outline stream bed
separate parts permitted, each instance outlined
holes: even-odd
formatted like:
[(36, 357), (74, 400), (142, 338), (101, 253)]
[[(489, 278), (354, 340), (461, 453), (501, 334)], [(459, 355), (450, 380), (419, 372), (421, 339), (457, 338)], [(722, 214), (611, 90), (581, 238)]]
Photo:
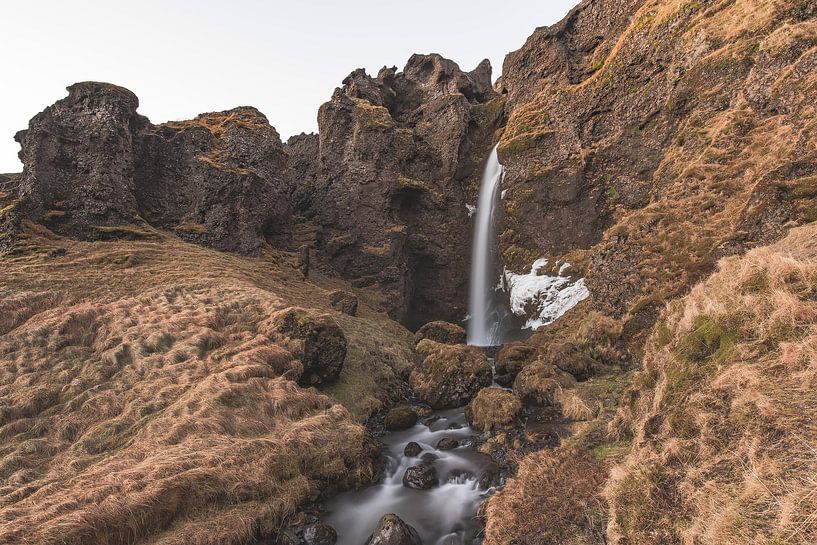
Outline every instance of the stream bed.
[[(474, 440), (479, 434), (467, 425), (463, 408), (435, 412), (411, 428), (404, 431), (391, 432), (380, 438), (385, 447), (386, 469), (380, 483), (362, 490), (340, 494), (327, 503), (324, 520), (336, 529), (338, 536), (337, 545), (364, 545), (384, 514), (393, 513), (416, 529), (424, 545), (472, 545), (480, 542), (481, 525), (475, 518), (476, 509), (500, 477), (494, 460), (474, 449)], [(438, 484), (426, 490), (409, 488), (402, 483), (407, 469), (424, 463), (433, 465), (436, 471)], [(439, 441), (445, 438), (456, 440), (459, 446), (448, 450), (437, 449)], [(408, 457), (404, 452), (406, 446), (412, 442), (417, 443), (423, 450)]]

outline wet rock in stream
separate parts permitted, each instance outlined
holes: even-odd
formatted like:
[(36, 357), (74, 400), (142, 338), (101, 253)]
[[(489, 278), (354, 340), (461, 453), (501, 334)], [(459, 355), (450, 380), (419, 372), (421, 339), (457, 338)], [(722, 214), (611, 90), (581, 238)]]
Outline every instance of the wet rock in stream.
[(422, 541), (416, 529), (406, 523), (395, 514), (386, 514), (381, 518), (380, 522), (372, 535), (366, 543), (366, 545), (422, 545)]
[(421, 445), (416, 442), (412, 441), (407, 444), (403, 452), (406, 457), (415, 457), (419, 456), (423, 449)]
[(409, 467), (405, 472), (402, 481), (403, 485), (409, 488), (426, 490), (438, 485), (439, 481), (436, 469), (433, 465), (427, 464), (423, 464)]
[(452, 438), (448, 437), (444, 437), (437, 442), (436, 449), (443, 451), (447, 450), (451, 450), (459, 446), (459, 442)]

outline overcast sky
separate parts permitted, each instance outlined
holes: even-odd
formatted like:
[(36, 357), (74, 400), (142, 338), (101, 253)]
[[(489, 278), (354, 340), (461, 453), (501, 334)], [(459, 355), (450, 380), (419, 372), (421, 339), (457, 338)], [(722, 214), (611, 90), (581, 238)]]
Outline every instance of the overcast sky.
[(403, 67), (411, 53), (439, 53), (457, 62), (464, 70), (471, 70), (484, 58), (489, 58), (498, 77), (505, 54), (520, 47), (536, 26), (550, 25), (562, 18), (578, 0), (422, 0), (272, 1), (250, 0), (216, 1), (146, 0), (123, 2), (107, 0), (4, 1), (0, 37), (3, 77), (0, 86), (0, 173), (21, 171), (14, 132), (27, 127), (29, 118), (67, 94), (64, 87), (76, 81), (94, 80), (112, 82), (131, 89), (140, 99), (139, 111), (155, 123), (190, 118), (201, 113), (251, 104), (263, 112), (285, 139), (296, 133), (317, 131), (317, 109), (352, 70), (361, 67), (374, 74), (383, 65)]

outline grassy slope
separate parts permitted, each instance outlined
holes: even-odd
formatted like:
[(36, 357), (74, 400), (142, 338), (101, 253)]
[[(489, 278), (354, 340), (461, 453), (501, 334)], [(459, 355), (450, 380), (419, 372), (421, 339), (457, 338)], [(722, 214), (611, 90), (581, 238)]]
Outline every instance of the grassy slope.
[(486, 545), (576, 543), (651, 544), (724, 544), (803, 545), (817, 542), (817, 427), (813, 418), (817, 405), (817, 225), (794, 229), (782, 242), (721, 261), (717, 273), (694, 288), (689, 295), (669, 305), (649, 337), (643, 369), (634, 375), (594, 377), (571, 392), (599, 407), (573, 424), (575, 434), (558, 449), (538, 451), (523, 458), (517, 476), (487, 504)]
[[(90, 244), (61, 238), (30, 224), (19, 255), (2, 257), (3, 276), (0, 280), (0, 541), (11, 543), (240, 543), (280, 525), (298, 506), (329, 486), (353, 486), (371, 478), (376, 451), (359, 422), (386, 399), (410, 359), (411, 334), (362, 304), (357, 318), (328, 309), (328, 292), (342, 286), (317, 274), (303, 282), (291, 255), (268, 251), (259, 259), (249, 259), (187, 244), (156, 230), (137, 233), (146, 240)], [(292, 358), (290, 341), (275, 333), (266, 319), (273, 311), (295, 305), (330, 313), (346, 333), (350, 345), (341, 379), (325, 393), (300, 388), (287, 379), (300, 364)]]
[(695, 287), (687, 297), (670, 305), (648, 343), (644, 366), (611, 428), (622, 437), (633, 437), (633, 447), (625, 460), (614, 468), (606, 491), (612, 507), (610, 535), (613, 543), (639, 543), (660, 538), (662, 543), (697, 543), (808, 544), (817, 542), (817, 425), (814, 420), (817, 399), (817, 226), (797, 229), (780, 243), (750, 252), (746, 257), (723, 260), (716, 275)]

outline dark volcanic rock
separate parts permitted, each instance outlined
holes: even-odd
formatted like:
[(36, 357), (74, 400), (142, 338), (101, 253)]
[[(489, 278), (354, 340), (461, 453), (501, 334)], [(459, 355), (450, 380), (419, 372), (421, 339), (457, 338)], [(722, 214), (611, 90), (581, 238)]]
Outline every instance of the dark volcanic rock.
[[(639, 315), (635, 331), (649, 328), (658, 312), (642, 312), (645, 306), (661, 307), (667, 299), (678, 295), (713, 270), (718, 259), (781, 238), (790, 226), (814, 221), (815, 198), (808, 188), (817, 169), (814, 138), (807, 126), (813, 105), (815, 54), (812, 30), (805, 31), (803, 2), (783, 0), (751, 22), (730, 0), (675, 4), (663, 1), (644, 9), (644, 0), (585, 0), (557, 25), (537, 29), (522, 48), (506, 56), (499, 89), (507, 98), (508, 122), (499, 145), (499, 157), (506, 169), (500, 244), (503, 265), (520, 273), (539, 257), (578, 259), (595, 309), (613, 317)], [(711, 16), (730, 19), (717, 25)]]
[(306, 527), (303, 532), (303, 538), (306, 545), (334, 545), (337, 540), (337, 532), (332, 526), (322, 523), (317, 523)]
[(300, 341), (299, 349), (295, 355), (300, 359), (303, 365), (303, 372), (298, 382), (303, 386), (310, 386), (331, 383), (340, 375), (347, 352), (347, 340), (342, 330), (329, 315), (314, 313), (302, 308), (291, 307), (270, 315), (270, 323), (274, 331)]
[[(299, 216), (320, 226), (318, 254), (359, 289), (374, 286), (386, 292), (381, 308), (413, 329), (435, 318), (454, 319), (464, 315), (470, 227), (465, 203), (475, 202), (480, 170), (501, 120), (503, 100), (490, 89), (490, 65), (485, 61), (472, 73), (463, 72), (453, 62), (436, 55), (415, 55), (409, 60), (403, 72), (385, 68), (374, 78), (359, 70), (352, 72), (319, 111), (319, 145), (308, 135), (289, 141), (290, 170), (304, 179), (294, 190)], [(306, 158), (317, 148), (319, 154), (311, 166)]]
[(142, 138), (136, 173), (136, 192), (140, 211), (151, 224), (175, 230), (182, 237), (220, 249), (256, 255), (265, 239), (275, 246), (287, 247), (291, 238), (290, 186), (285, 176), (287, 161), (279, 135), (260, 111), (250, 107), (241, 107), (227, 111), (203, 114), (190, 121), (170, 122), (154, 127)]
[(288, 161), (278, 134), (259, 111), (248, 107), (202, 115), (193, 120), (155, 126), (137, 113), (138, 99), (131, 91), (106, 83), (86, 82), (70, 86), (68, 96), (32, 118), (28, 129), (15, 135), (22, 147), (20, 157), (25, 166), (17, 192), (24, 215), (59, 232), (90, 239), (136, 236), (144, 232), (126, 226), (144, 223), (173, 230), (183, 238), (219, 249), (257, 255), (265, 240), (276, 246), (288, 246), (291, 234), (290, 186), (285, 176)]
[(417, 457), (423, 450), (421, 446), (417, 443), (412, 441), (408, 443), (404, 449), (404, 455), (408, 457)]
[(396, 515), (392, 514), (387, 514), (382, 517), (377, 527), (371, 537), (367, 541), (366, 545), (422, 545), (422, 541), (417, 532), (414, 528), (406, 523)]
[(101, 83), (83, 82), (68, 87), (69, 95), (35, 116), (30, 122), (28, 129), (17, 133), (15, 137), (22, 147), (19, 156), (25, 167), (18, 189), (18, 195), (28, 216), (49, 221), (51, 226), (59, 226), (69, 233), (89, 237), (98, 236), (97, 227), (134, 223), (138, 213), (134, 190), (135, 161), (140, 139), (149, 126), (148, 120), (136, 113), (138, 99), (132, 92), (117, 86)]
[(439, 440), (436, 445), (435, 448), (442, 451), (455, 449), (459, 446), (459, 442), (455, 439), (448, 437), (444, 437)]
[(438, 485), (438, 477), (436, 469), (433, 465), (424, 463), (416, 466), (412, 466), (406, 469), (402, 480), (403, 486), (410, 488), (426, 490), (434, 487)]

